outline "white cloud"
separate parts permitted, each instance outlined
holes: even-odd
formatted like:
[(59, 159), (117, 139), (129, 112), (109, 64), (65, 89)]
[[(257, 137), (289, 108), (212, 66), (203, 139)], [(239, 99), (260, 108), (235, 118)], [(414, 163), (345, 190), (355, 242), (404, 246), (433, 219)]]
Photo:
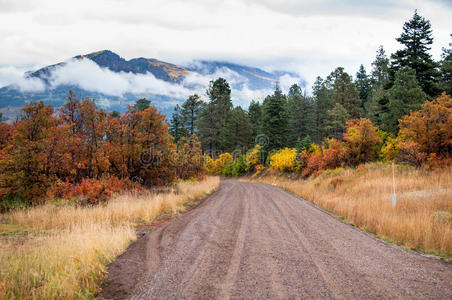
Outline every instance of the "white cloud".
[(442, 47), (446, 47), (450, 40), (452, 6), (445, 0), (405, 0), (391, 1), (387, 0), (365, 1), (352, 0), (340, 1), (324, 0), (320, 1), (306, 0), (242, 0), (220, 1), (194, 0), (190, 1), (140, 0), (101, 0), (95, 1), (81, 0), (69, 8), (65, 1), (47, 0), (1, 0), (0, 5), (0, 43), (1, 47), (0, 64), (14, 64), (35, 63), (46, 65), (65, 60), (69, 57), (102, 49), (109, 49), (128, 57), (154, 57), (167, 61), (178, 63), (196, 59), (218, 59), (262, 67), (274, 65), (279, 69), (288, 68), (299, 73), (312, 84), (317, 75), (325, 76), (337, 66), (343, 66), (349, 74), (354, 74), (362, 62), (368, 68), (375, 55), (375, 51), (381, 43), (390, 54), (401, 46), (395, 40), (401, 33), (403, 23), (411, 17), (415, 8), (419, 9), (420, 14), (431, 20), (435, 42), (431, 51), (435, 58), (439, 59)]
[[(167, 96), (180, 101), (195, 93), (206, 99), (206, 91), (210, 81), (221, 77), (226, 79), (231, 86), (231, 97), (235, 105), (240, 105), (246, 108), (251, 100), (261, 100), (268, 94), (272, 93), (272, 90), (253, 90), (248, 87), (248, 79), (234, 71), (225, 67), (218, 68), (211, 74), (203, 75), (192, 71), (181, 84), (172, 83), (158, 79), (151, 73), (143, 74), (137, 74), (121, 72), (114, 72), (106, 68), (102, 68), (89, 59), (72, 59), (54, 68), (47, 79), (50, 85), (48, 88), (55, 88), (60, 85), (75, 85), (87, 91), (97, 92), (112, 96), (122, 96), (127, 93), (134, 94), (150, 94)], [(38, 91), (46, 89), (43, 81), (37, 78), (25, 78), (24, 70), (12, 67), (0, 67), (0, 87), (11, 85), (23, 91)], [(300, 79), (283, 76), (281, 81), (284, 86), (294, 83)], [(112, 107), (110, 101), (105, 98), (97, 99), (97, 103), (106, 108)]]
[(183, 84), (187, 86), (193, 86), (200, 85), (207, 86), (211, 80), (214, 80), (220, 77), (226, 79), (230, 85), (238, 85), (242, 86), (248, 83), (248, 79), (236, 72), (226, 67), (220, 67), (216, 68), (212, 74), (202, 75), (210, 72), (202, 62), (195, 61), (189, 65), (193, 67), (196, 66), (200, 73), (194, 72), (191, 73), (184, 79)]
[(292, 76), (288, 74), (284, 74), (283, 76), (280, 76), (279, 81), (280, 87), (283, 93), (287, 94), (290, 88), (293, 84), (298, 84), (302, 81), (301, 78)]
[(137, 74), (121, 72), (114, 72), (106, 68), (102, 68), (92, 61), (88, 59), (72, 59), (62, 66), (57, 67), (51, 74), (49, 80), (53, 88), (59, 85), (76, 85), (88, 91), (99, 92), (107, 95), (116, 96), (121, 96), (127, 93), (137, 94), (146, 93), (157, 94), (177, 98), (186, 98), (192, 91), (180, 85), (171, 83), (158, 79), (152, 73), (142, 74)]
[(40, 91), (45, 88), (44, 84), (40, 79), (36, 78), (29, 78), (25, 75), (24, 70), (13, 66), (5, 66), (0, 68), (0, 88), (5, 86), (12, 85), (16, 88), (22, 91)]

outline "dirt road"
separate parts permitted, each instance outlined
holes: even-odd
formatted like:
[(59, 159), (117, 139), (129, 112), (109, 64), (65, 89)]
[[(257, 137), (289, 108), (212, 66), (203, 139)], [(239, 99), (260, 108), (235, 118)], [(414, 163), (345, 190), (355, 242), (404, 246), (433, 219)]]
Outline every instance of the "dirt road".
[(103, 296), (113, 298), (154, 299), (265, 299), (332, 298), (374, 299), (379, 298), (452, 299), (452, 265), (439, 260), (408, 252), (379, 240), (345, 223), (310, 204), (278, 188), (264, 184), (229, 181), (223, 181), (220, 190), (209, 197), (198, 207), (146, 236), (135, 244), (109, 268), (111, 283), (104, 289)]

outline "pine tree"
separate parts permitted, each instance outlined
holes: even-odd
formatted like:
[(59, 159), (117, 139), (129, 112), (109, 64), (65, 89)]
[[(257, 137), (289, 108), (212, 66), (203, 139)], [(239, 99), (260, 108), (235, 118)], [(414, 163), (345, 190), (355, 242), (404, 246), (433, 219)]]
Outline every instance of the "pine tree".
[(188, 135), (184, 125), (185, 123), (184, 116), (183, 116), (181, 107), (177, 104), (174, 109), (174, 111), (170, 122), (169, 131), (171, 135), (174, 139), (176, 143), (183, 137), (187, 137), (190, 135)]
[(252, 136), (253, 141), (255, 140), (257, 136), (261, 133), (262, 119), (262, 105), (257, 101), (252, 100), (249, 106), (248, 111), (249, 116), (253, 131)]
[(224, 151), (225, 147), (224, 143), (225, 141), (225, 127), (229, 119), (232, 110), (231, 91), (230, 87), (226, 80), (222, 78), (218, 78), (217, 80), (210, 82), (209, 87), (207, 91), (210, 101), (202, 111), (200, 115), (199, 124), (199, 134), (202, 145), (211, 151), (215, 151), (219, 150)]
[(301, 142), (301, 149), (304, 150), (308, 151), (312, 143), (312, 141), (309, 135), (308, 135), (306, 136), (305, 136)]
[(327, 114), (329, 110), (333, 107), (332, 95), (332, 91), (327, 82), (318, 76), (313, 86), (313, 93), (314, 119), (314, 127), (312, 131), (315, 142), (320, 142), (326, 136), (325, 131), (325, 123), (327, 119)]
[(380, 46), (377, 51), (377, 54), (375, 59), (372, 63), (371, 79), (370, 79), (373, 92), (374, 92), (380, 89), (388, 82), (389, 78), (389, 58), (387, 57), (383, 46)]
[(201, 110), (203, 102), (197, 94), (196, 94), (189, 96), (187, 100), (183, 103), (182, 108), (182, 113), (181, 111), (184, 121), (184, 125), (187, 132), (188, 136), (190, 136), (197, 132), (197, 123), (199, 111)]
[(424, 92), (431, 96), (439, 95), (438, 82), (439, 74), (437, 69), (437, 65), (428, 52), (431, 48), (430, 46), (433, 42), (431, 26), (430, 21), (419, 15), (416, 10), (412, 18), (404, 24), (402, 34), (396, 40), (405, 46), (403, 49), (397, 51), (391, 55), (392, 61), (391, 68), (391, 72), (393, 75), (402, 68), (407, 66), (415, 70), (416, 74), (416, 78)]
[(252, 125), (249, 118), (248, 114), (239, 106), (232, 110), (230, 119), (226, 125), (225, 131), (224, 135), (225, 139), (224, 143), (225, 151), (231, 152), (237, 149), (245, 150), (251, 145), (252, 139)]
[(387, 105), (387, 100), (385, 87), (388, 83), (389, 79), (389, 60), (386, 55), (383, 46), (380, 46), (377, 52), (376, 58), (372, 63), (372, 70), (370, 79), (371, 87), (370, 98), (365, 106), (366, 117), (372, 120), (373, 123), (379, 125), (381, 124), (381, 114), (387, 110), (386, 103)]
[(134, 110), (137, 111), (143, 111), (151, 106), (151, 101), (146, 99), (147, 98), (142, 98), (138, 100), (137, 100), (133, 107)]
[(422, 90), (416, 79), (415, 70), (408, 67), (404, 67), (395, 74), (395, 79), (393, 87), (389, 90), (388, 95), (387, 111), (382, 116), (382, 125), (383, 130), (396, 134), (398, 131), (398, 120), (411, 111), (419, 109), (424, 101), (427, 100), (427, 95)]
[[(441, 90), (446, 92), (448, 95), (452, 95), (452, 43), (449, 43), (450, 48), (449, 49), (443, 48), (443, 51), (441, 65)], [(452, 38), (452, 33), (451, 36)]]
[(358, 92), (358, 95), (361, 101), (361, 107), (364, 112), (367, 105), (367, 101), (368, 101), (371, 94), (371, 89), (370, 80), (363, 65), (361, 63), (359, 70), (356, 75), (355, 85)]
[(268, 151), (279, 149), (285, 146), (287, 142), (288, 122), (286, 107), (286, 98), (277, 85), (273, 95), (270, 95), (265, 98), (263, 105), (262, 132), (266, 137), (264, 148)]
[(297, 84), (293, 84), (290, 88), (287, 98), (288, 102), (289, 125), (289, 129), (288, 142), (287, 146), (291, 147), (295, 146), (295, 144), (298, 138), (304, 136), (309, 135), (314, 125), (314, 118), (313, 109), (312, 105), (307, 97), (303, 96), (301, 88)]
[(341, 104), (337, 103), (332, 109), (328, 111), (328, 116), (325, 129), (328, 137), (332, 137), (338, 139), (340, 139), (345, 131), (346, 126), (346, 122), (350, 119), (350, 116), (345, 108)]
[(333, 89), (332, 96), (334, 103), (342, 105), (347, 111), (351, 118), (358, 118), (362, 115), (361, 102), (359, 98), (355, 85), (353, 84), (351, 76), (346, 73), (342, 67), (338, 67), (328, 76), (327, 81), (332, 82), (333, 84)]
[(295, 142), (295, 147), (297, 154), (301, 153), (303, 150), (303, 146), (302, 141), (300, 137), (298, 137), (296, 143)]
[(205, 152), (207, 150), (211, 152), (214, 151), (219, 150), (218, 137), (218, 130), (216, 122), (216, 109), (215, 105), (211, 102), (209, 102), (202, 108), (199, 115), (198, 128), (199, 132), (198, 132), (202, 147)]

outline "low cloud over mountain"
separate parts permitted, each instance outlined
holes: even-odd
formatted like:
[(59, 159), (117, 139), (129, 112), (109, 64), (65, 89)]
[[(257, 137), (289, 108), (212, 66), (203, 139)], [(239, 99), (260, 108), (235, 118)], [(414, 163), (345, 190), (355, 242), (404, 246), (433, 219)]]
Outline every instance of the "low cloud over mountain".
[(46, 101), (57, 107), (63, 104), (68, 89), (73, 89), (81, 96), (95, 98), (99, 105), (109, 109), (124, 111), (128, 104), (140, 97), (151, 98), (156, 106), (165, 111), (169, 111), (175, 104), (181, 102), (193, 93), (197, 93), (206, 98), (205, 91), (210, 81), (219, 77), (225, 78), (230, 84), (232, 88), (232, 97), (235, 104), (247, 106), (252, 99), (260, 99), (271, 92), (278, 81), (285, 92), (294, 82), (304, 86), (304, 80), (297, 74), (279, 71), (269, 72), (256, 68), (231, 63), (212, 61), (195, 61), (184, 67), (160, 61), (155, 59), (139, 58), (126, 60), (111, 51), (105, 50), (75, 57), (64, 62), (49, 66), (24, 74), (22, 70), (11, 67), (0, 67), (0, 109), (9, 117), (17, 113), (17, 109), (10, 109), (23, 106), (29, 100)]

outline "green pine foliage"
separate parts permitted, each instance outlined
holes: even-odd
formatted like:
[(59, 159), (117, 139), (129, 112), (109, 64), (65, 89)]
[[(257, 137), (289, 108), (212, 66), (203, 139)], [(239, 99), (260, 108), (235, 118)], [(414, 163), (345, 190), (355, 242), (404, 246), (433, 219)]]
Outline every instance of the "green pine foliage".
[(249, 117), (247, 113), (239, 106), (232, 110), (230, 118), (225, 128), (224, 135), (224, 147), (226, 151), (231, 152), (237, 149), (247, 149), (251, 146), (252, 140), (253, 128)]
[(143, 111), (151, 106), (151, 101), (145, 98), (140, 98), (142, 99), (137, 100), (133, 107), (133, 110), (138, 111)]
[(196, 94), (189, 96), (187, 100), (182, 104), (182, 114), (184, 122), (184, 127), (190, 137), (197, 132), (197, 124), (199, 113), (203, 106), (203, 102), (200, 97)]
[(332, 98), (332, 91), (329, 87), (326, 81), (320, 77), (317, 78), (313, 86), (313, 96), (314, 118), (314, 126), (311, 130), (315, 142), (320, 142), (323, 138), (327, 136), (325, 129), (327, 119), (328, 115), (328, 111), (333, 108), (334, 104)]
[(363, 112), (361, 106), (361, 102), (359, 98), (358, 93), (354, 84), (353, 84), (351, 76), (346, 73), (342, 67), (338, 67), (328, 76), (327, 80), (332, 82), (333, 88), (332, 95), (334, 103), (342, 105), (344, 107), (351, 118), (358, 118), (362, 116)]
[(229, 121), (233, 105), (231, 99), (231, 89), (227, 81), (223, 78), (218, 78), (217, 80), (211, 81), (207, 90), (207, 94), (209, 98), (209, 102), (200, 113), (199, 128), (199, 134), (204, 150), (208, 149), (211, 151), (224, 151), (227, 143), (226, 139), (225, 130), (227, 122)]
[(186, 130), (184, 126), (185, 121), (183, 116), (181, 107), (178, 105), (176, 105), (170, 122), (169, 131), (170, 133), (173, 137), (176, 143), (183, 137), (187, 137), (188, 135)]
[(396, 134), (398, 131), (398, 122), (401, 117), (407, 114), (411, 111), (419, 109), (422, 103), (427, 99), (427, 95), (423, 91), (417, 81), (415, 71), (409, 67), (404, 67), (395, 74), (395, 79), (394, 84), (388, 93), (388, 97), (387, 109), (383, 114), (381, 127), (386, 131)]
[(361, 63), (359, 70), (356, 75), (355, 85), (358, 93), (359, 98), (361, 102), (361, 107), (364, 112), (367, 106), (367, 102), (371, 94), (371, 82), (369, 77), (363, 65)]
[(404, 46), (404, 47), (391, 55), (392, 60), (391, 67), (391, 72), (395, 77), (395, 73), (404, 67), (409, 67), (415, 70), (416, 78), (424, 92), (433, 97), (439, 94), (440, 90), (438, 85), (439, 77), (438, 66), (429, 53), (430, 46), (433, 42), (432, 31), (430, 21), (419, 15), (416, 10), (412, 18), (403, 25), (403, 32), (396, 40)]
[(252, 100), (249, 106), (248, 111), (249, 116), (251, 124), (252, 124), (252, 139), (254, 142), (256, 138), (260, 133), (261, 135), (262, 127), (262, 105), (257, 101)]
[[(445, 91), (448, 95), (452, 95), (452, 43), (449, 44), (450, 49), (443, 48), (443, 51), (441, 65), (440, 71), (441, 69), (441, 91)], [(452, 38), (452, 33), (451, 36)]]
[(302, 93), (301, 87), (295, 84), (290, 87), (287, 98), (288, 102), (288, 110), (287, 108), (289, 119), (289, 132), (287, 144), (291, 147), (295, 146), (297, 140), (301, 137), (311, 134), (312, 130), (314, 126), (314, 108), (308, 97), (304, 96)]
[(265, 98), (263, 106), (262, 131), (266, 136), (268, 143), (263, 147), (268, 151), (279, 149), (285, 146), (287, 142), (288, 124), (286, 100), (286, 96), (282, 92), (277, 85), (273, 95), (270, 95)]
[(345, 124), (350, 118), (350, 116), (345, 108), (340, 104), (336, 103), (332, 109), (327, 112), (328, 117), (326, 123), (325, 130), (327, 134), (327, 137), (333, 137), (339, 139), (345, 131), (346, 127)]

